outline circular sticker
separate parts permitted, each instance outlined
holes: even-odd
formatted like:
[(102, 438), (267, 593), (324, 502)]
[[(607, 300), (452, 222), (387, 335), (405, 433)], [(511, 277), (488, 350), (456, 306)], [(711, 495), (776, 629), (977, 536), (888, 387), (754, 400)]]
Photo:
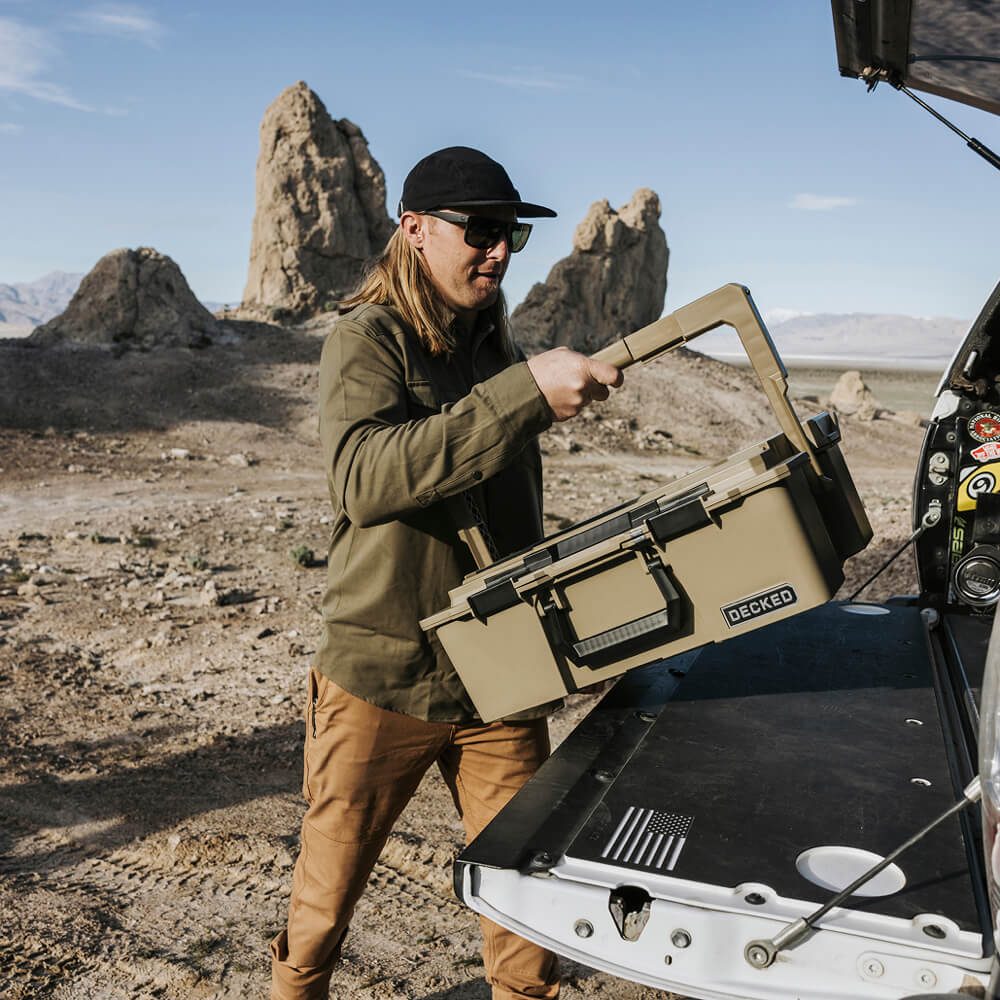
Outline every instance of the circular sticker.
[(996, 477), (990, 472), (982, 471), (971, 478), (967, 486), (967, 491), (969, 496), (974, 499), (978, 498), (981, 495), (994, 492), (996, 487)]
[(956, 507), (960, 511), (968, 511), (976, 509), (977, 499), (981, 496), (998, 492), (1000, 485), (1000, 463), (991, 463), (987, 465), (975, 467), (967, 472), (963, 471), (964, 478), (959, 487)]
[(971, 437), (975, 440), (982, 443), (1000, 440), (1000, 414), (992, 411), (983, 411), (968, 420), (968, 430)]

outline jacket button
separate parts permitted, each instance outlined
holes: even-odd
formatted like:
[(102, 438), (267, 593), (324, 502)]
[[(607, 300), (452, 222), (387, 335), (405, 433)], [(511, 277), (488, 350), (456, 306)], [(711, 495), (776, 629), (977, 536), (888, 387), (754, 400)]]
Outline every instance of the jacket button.
[(473, 473), (473, 479), (477, 481), (481, 480), (484, 477), (481, 471), (478, 470)]

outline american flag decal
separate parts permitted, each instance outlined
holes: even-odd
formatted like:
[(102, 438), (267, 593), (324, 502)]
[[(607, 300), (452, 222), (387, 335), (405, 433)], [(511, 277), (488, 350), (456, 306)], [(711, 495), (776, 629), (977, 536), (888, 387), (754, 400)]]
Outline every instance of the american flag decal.
[(684, 847), (694, 817), (685, 816), (630, 806), (600, 854), (604, 859), (672, 871)]

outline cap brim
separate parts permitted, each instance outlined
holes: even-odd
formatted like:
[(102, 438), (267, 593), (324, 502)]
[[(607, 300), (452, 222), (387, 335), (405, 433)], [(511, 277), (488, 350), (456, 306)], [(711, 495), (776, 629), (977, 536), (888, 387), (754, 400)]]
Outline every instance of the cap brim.
[(491, 206), (498, 207), (511, 207), (515, 209), (517, 216), (527, 218), (556, 218), (558, 213), (548, 208), (535, 204), (524, 202), (515, 202), (500, 200), (487, 201), (479, 200), (467, 201), (463, 200), (454, 207), (463, 207), (475, 208)]

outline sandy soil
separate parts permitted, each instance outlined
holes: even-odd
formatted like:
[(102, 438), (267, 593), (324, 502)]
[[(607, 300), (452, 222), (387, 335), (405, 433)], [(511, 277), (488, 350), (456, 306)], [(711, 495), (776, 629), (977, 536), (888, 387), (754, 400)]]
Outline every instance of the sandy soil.
[[(0, 835), (0, 994), (13, 999), (246, 998), (267, 996), (266, 942), (282, 925), (304, 804), (299, 794), (303, 681), (318, 635), (328, 508), (316, 442), (314, 396), (322, 328), (294, 331), (242, 326), (223, 347), (113, 356), (97, 349), (40, 351), (20, 342), (0, 342)], [(637, 374), (605, 408), (545, 435), (548, 524), (553, 528), (580, 519), (762, 435), (768, 420), (749, 375), (690, 354)], [(461, 829), (439, 776), (430, 772), (391, 838), (357, 913), (334, 984), (335, 997), (485, 1000), (477, 922), (452, 894), (450, 864), (461, 844)], [(923, 432), (914, 426), (884, 420), (844, 425), (846, 453), (877, 531), (874, 543), (847, 566), (846, 594), (908, 536), (910, 483)], [(567, 962), (565, 997), (647, 998), (664, 994)], [(871, 598), (915, 589), (907, 555), (863, 595)], [(550, 724), (557, 743), (588, 710), (593, 699), (578, 695)]]

